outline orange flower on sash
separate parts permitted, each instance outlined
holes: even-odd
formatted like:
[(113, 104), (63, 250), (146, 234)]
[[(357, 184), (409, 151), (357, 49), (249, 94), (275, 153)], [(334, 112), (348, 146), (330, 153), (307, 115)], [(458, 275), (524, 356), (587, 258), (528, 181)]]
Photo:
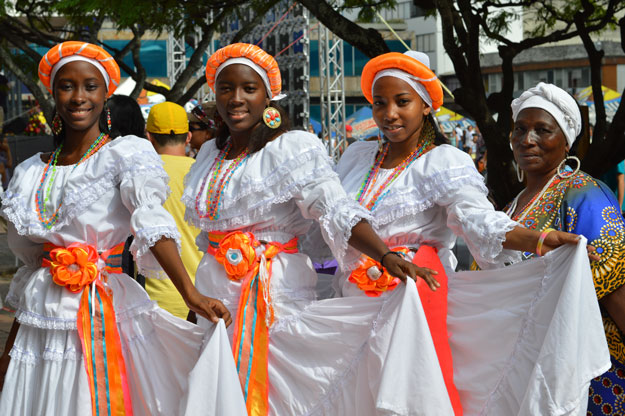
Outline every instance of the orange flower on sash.
[(379, 263), (370, 258), (365, 256), (364, 258), (364, 262), (350, 274), (349, 281), (357, 285), (359, 289), (363, 290), (367, 296), (374, 297), (379, 297), (384, 292), (394, 290), (400, 282), (400, 279), (392, 276), (387, 271), (381, 272), (381, 267)]
[(61, 286), (65, 286), (70, 291), (75, 293), (79, 292), (86, 286), (92, 283), (96, 278), (98, 274), (97, 264), (98, 258), (98, 254), (94, 247), (78, 243), (74, 243), (65, 248), (61, 247), (51, 250), (49, 256), (51, 260), (43, 259), (43, 267), (49, 267), (55, 283)]
[(234, 280), (239, 280), (245, 277), (254, 267), (257, 259), (256, 248), (261, 245), (255, 238), (247, 233), (237, 231), (228, 234), (222, 239), (214, 255), (216, 260), (223, 265), (229, 279)]

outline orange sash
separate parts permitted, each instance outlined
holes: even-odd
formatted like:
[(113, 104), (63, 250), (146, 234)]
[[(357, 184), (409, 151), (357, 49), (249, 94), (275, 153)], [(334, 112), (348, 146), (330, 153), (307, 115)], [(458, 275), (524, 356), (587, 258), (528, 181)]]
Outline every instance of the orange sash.
[(81, 341), (84, 359), (91, 394), (92, 416), (113, 416), (132, 415), (131, 399), (127, 382), (125, 365), (113, 305), (112, 293), (103, 284), (101, 274), (97, 264), (99, 260), (103, 260), (105, 264), (103, 268), (107, 273), (121, 273), (121, 257), (125, 243), (121, 243), (99, 255), (94, 246), (74, 242), (65, 248), (46, 243), (44, 247), (44, 258), (41, 266), (49, 268), (54, 282), (75, 293), (82, 291), (77, 318), (78, 335)]
[(272, 259), (280, 252), (297, 253), (297, 237), (284, 244), (273, 242), (265, 243), (264, 253), (260, 243), (253, 234), (236, 231), (228, 233), (222, 232), (210, 232), (207, 252), (213, 255), (217, 261), (223, 265), (230, 280), (242, 280), (242, 288), (235, 320), (233, 347), (233, 352), (249, 416), (264, 416), (268, 414), (269, 407), (268, 402), (268, 357), (269, 329), (274, 321), (274, 312), (269, 291), (272, 272)]

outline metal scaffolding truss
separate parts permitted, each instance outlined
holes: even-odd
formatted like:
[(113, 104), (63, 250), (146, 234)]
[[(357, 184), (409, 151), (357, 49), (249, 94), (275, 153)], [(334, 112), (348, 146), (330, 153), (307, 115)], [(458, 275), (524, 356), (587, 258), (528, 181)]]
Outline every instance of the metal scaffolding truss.
[[(239, 41), (255, 44), (275, 57), (280, 69), (282, 80), (282, 91), (288, 95), (278, 103), (289, 113), (292, 128), (306, 129), (309, 122), (309, 76), (310, 72), (309, 31), (309, 15), (308, 10), (299, 4), (294, 4), (286, 0), (279, 3), (266, 13), (262, 20), (244, 37)], [(227, 30), (221, 33), (220, 44), (225, 45), (230, 44), (235, 35), (247, 24), (255, 18), (255, 11), (251, 8), (247, 8), (229, 17), (226, 26)]]
[(345, 103), (343, 61), (343, 41), (325, 26), (319, 26), (319, 70), (320, 92), (321, 114), (322, 134), (330, 156), (337, 162), (341, 154), (347, 146), (345, 127)]
[(177, 38), (171, 32), (168, 37), (167, 48), (167, 71), (170, 87), (174, 85), (176, 81), (184, 70), (186, 66), (186, 52), (184, 37)]

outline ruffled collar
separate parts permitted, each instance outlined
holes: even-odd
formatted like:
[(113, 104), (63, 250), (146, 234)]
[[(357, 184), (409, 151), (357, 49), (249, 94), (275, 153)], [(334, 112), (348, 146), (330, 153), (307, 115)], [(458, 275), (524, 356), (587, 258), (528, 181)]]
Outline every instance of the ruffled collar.
[(189, 222), (205, 230), (214, 230), (233, 229), (254, 223), (270, 210), (273, 205), (289, 201), (308, 183), (314, 178), (325, 176), (335, 176), (332, 163), (319, 139), (314, 135), (301, 131), (292, 131), (284, 134), (269, 143), (261, 150), (249, 156), (242, 166), (234, 173), (224, 193), (218, 219), (200, 218), (195, 209), (195, 201), (202, 181), (213, 165), (213, 162), (219, 151), (213, 142), (206, 143), (200, 151), (195, 163), (185, 178), (185, 189), (182, 199), (187, 208), (185, 218)]
[[(148, 141), (134, 136), (124, 136), (116, 139), (106, 144), (94, 155), (78, 167), (65, 187), (63, 205), (59, 211), (59, 220), (49, 229), (44, 227), (38, 219), (34, 204), (36, 190), (46, 163), (41, 160), (41, 153), (37, 153), (19, 165), (8, 188), (2, 195), (2, 216), (13, 223), (20, 235), (33, 235), (42, 237), (58, 231), (84, 212), (103, 195), (113, 188), (118, 186), (122, 175), (127, 174), (137, 175), (148, 172), (152, 175), (163, 176), (165, 181), (167, 176), (162, 167), (162, 161)], [(73, 165), (57, 167), (61, 169), (73, 169)]]
[[(484, 179), (477, 171), (470, 157), (463, 152), (449, 145), (440, 145), (425, 154), (411, 164), (391, 185), (388, 193), (378, 204), (372, 212), (374, 227), (383, 226), (401, 218), (418, 214), (432, 207), (444, 196), (455, 190), (468, 185), (473, 186), (486, 195), (488, 191), (484, 183)], [(378, 148), (377, 142), (357, 142), (350, 145), (337, 166), (337, 172), (348, 195), (354, 199), (375, 159)]]

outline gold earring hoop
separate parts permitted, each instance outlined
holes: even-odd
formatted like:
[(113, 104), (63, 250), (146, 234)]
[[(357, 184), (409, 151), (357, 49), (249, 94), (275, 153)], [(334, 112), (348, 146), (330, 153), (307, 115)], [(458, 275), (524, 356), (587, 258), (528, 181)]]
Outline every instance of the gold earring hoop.
[(263, 121), (268, 128), (275, 129), (280, 127), (282, 121), (281, 116), (279, 112), (276, 108), (272, 107), (267, 107), (263, 113)]

